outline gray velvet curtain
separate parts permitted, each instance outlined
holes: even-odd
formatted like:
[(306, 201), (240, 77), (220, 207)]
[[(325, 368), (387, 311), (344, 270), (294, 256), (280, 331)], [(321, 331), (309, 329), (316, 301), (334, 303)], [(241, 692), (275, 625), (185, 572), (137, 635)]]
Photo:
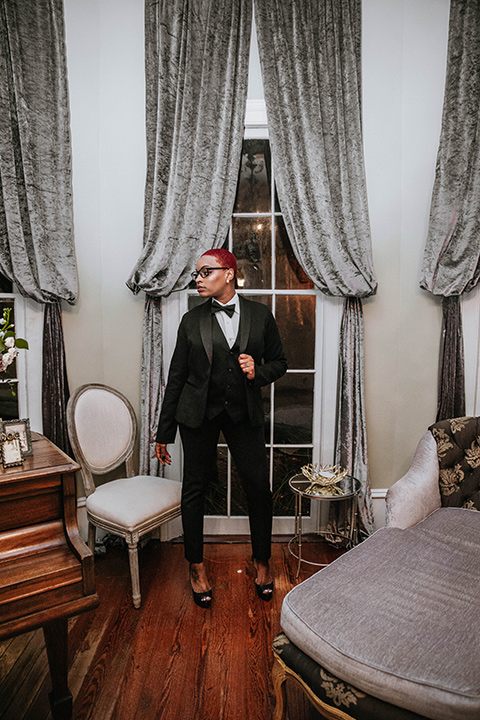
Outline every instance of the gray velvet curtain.
[(143, 446), (140, 461), (141, 472), (156, 474), (157, 464), (153, 450), (152, 431), (158, 420), (156, 403), (152, 400), (154, 392), (161, 387), (161, 344), (162, 334), (161, 303), (150, 301), (188, 287), (197, 258), (206, 250), (224, 245), (235, 196), (241, 150), (247, 90), (251, 13), (251, 0), (160, 0), (145, 0), (146, 57), (146, 105), (147, 173), (145, 195), (143, 251), (126, 285), (135, 293), (143, 289), (147, 294), (144, 324), (144, 357), (142, 371), (142, 435), (149, 437), (149, 446)]
[(1, 185), (0, 208), (0, 271), (16, 284), (22, 294), (43, 303), (64, 300), (73, 304), (77, 295), (77, 280), (73, 241), (70, 124), (62, 0), (36, 0), (32, 3), (21, 0), (0, 0), (0, 181)]
[[(442, 354), (451, 352), (452, 342), (457, 351), (456, 361), (442, 359), (439, 383), (439, 402), (437, 420), (452, 416), (464, 396), (463, 347), (461, 339), (461, 321), (459, 296), (475, 287), (480, 279), (480, 4), (480, 0), (451, 0), (446, 80), (442, 124), (428, 230), (420, 282), (421, 287), (436, 295), (453, 299), (449, 302), (444, 301), (443, 346)], [(450, 374), (453, 367), (457, 368), (452, 379)]]
[(43, 434), (68, 454), (72, 453), (67, 430), (66, 408), (69, 396), (69, 390), (66, 367), (63, 332), (60, 307), (58, 303), (47, 303), (45, 307), (43, 342), (43, 371), (42, 394), (42, 408)]
[[(365, 415), (364, 380), (364, 337), (362, 304), (359, 298), (346, 298), (341, 326), (340, 351), (339, 403), (337, 421), (337, 440), (335, 462), (345, 468), (356, 468), (354, 476), (361, 480), (368, 477), (368, 463)], [(359, 536), (362, 540), (374, 531), (374, 521), (369, 482), (363, 482), (358, 499), (359, 512), (358, 527)], [(334, 515), (333, 520), (334, 527), (337, 520)]]
[(134, 293), (143, 290), (152, 296), (163, 296), (187, 286), (198, 255), (209, 248), (221, 246), (225, 240), (235, 196), (245, 113), (251, 19), (251, 0), (160, 0), (145, 0), (147, 170), (144, 217), (144, 248), (127, 284)]
[[(279, 200), (290, 240), (298, 261), (317, 287), (328, 295), (362, 299), (376, 292), (376, 282), (373, 269), (363, 156), (361, 115), (361, 0), (345, 0), (335, 3), (328, 0), (255, 0), (255, 12), (273, 161), (275, 166)], [(363, 396), (363, 334), (360, 321), (360, 300), (354, 304), (345, 303), (345, 315), (350, 321), (342, 325), (341, 377), (346, 380), (339, 383), (339, 430), (336, 452), (343, 457), (348, 469), (362, 483), (361, 526), (368, 532), (372, 531), (370, 494), (366, 458), (366, 441)]]
[(451, 418), (462, 417), (466, 415), (463, 337), (461, 309), (459, 296), (447, 296), (442, 299), (443, 321), (438, 388), (437, 421)]
[[(21, 293), (41, 303), (53, 303), (57, 308), (45, 314), (44, 380), (55, 378), (59, 379), (58, 392), (65, 392), (63, 350), (55, 345), (63, 340), (63, 335), (58, 332), (59, 303), (62, 299), (73, 305), (77, 295), (77, 279), (73, 240), (70, 126), (63, 10), (63, 0), (36, 0), (32, 3), (21, 0), (0, 0), (0, 271), (15, 283)], [(50, 393), (44, 387), (44, 399), (49, 402)], [(62, 420), (61, 414), (53, 424), (57, 427)], [(60, 406), (55, 400), (55, 409)]]
[(140, 473), (155, 475), (163, 475), (163, 468), (157, 460), (154, 450), (159, 415), (165, 387), (163, 353), (162, 299), (147, 295), (145, 306), (143, 326), (142, 369), (141, 380), (141, 406), (142, 428), (140, 435)]
[(303, 268), (318, 288), (328, 295), (366, 297), (375, 292), (376, 284), (373, 270), (363, 157), (361, 118), (360, 54), (361, 34), (361, 0), (345, 0), (338, 4), (327, 0), (255, 0), (257, 30), (272, 153), (275, 168), (278, 196), (292, 247)]

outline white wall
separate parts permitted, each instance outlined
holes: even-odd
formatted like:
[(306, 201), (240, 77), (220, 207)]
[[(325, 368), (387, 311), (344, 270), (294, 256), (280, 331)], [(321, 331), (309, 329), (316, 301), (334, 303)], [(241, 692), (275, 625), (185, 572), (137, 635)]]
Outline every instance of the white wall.
[(363, 0), (363, 103), (365, 158), (374, 260), (379, 286), (376, 297), (365, 303), (366, 391), (369, 454), (373, 487), (389, 487), (407, 468), (417, 442), (428, 426), (435, 420), (438, 364), (441, 324), (441, 307), (439, 301), (419, 289), (418, 281), (427, 229), (441, 121), (445, 76), (448, 29), (449, 0)]
[(71, 113), (75, 243), (79, 277), (79, 299), (75, 307), (65, 309), (63, 319), (70, 390), (85, 382), (101, 382), (114, 386), (128, 396), (138, 414), (140, 403), (140, 368), (144, 295), (134, 297), (125, 284), (142, 248), (143, 198), (145, 175), (145, 144), (144, 23), (143, 0), (64, 0)]
[[(435, 417), (438, 356), (441, 321), (440, 303), (418, 288), (418, 279), (427, 228), (441, 118), (445, 73), (449, 0), (363, 0), (363, 103), (365, 158), (375, 267), (379, 284), (378, 294), (364, 304), (366, 343), (366, 391), (368, 436), (372, 486), (386, 488), (406, 471), (418, 440)], [(143, 295), (135, 298), (124, 284), (141, 250), (145, 167), (143, 0), (65, 0), (72, 125), (75, 237), (80, 285), (79, 303), (63, 315), (70, 387), (96, 380), (114, 385), (128, 396), (139, 411)], [(262, 93), (259, 78), (250, 78), (250, 97)]]

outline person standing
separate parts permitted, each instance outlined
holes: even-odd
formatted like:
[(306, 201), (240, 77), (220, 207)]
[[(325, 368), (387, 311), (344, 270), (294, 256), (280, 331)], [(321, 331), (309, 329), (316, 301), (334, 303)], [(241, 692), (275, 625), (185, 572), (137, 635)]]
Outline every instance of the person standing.
[(272, 501), (264, 436), (264, 416), (260, 388), (273, 382), (286, 373), (287, 364), (277, 326), (270, 310), (265, 305), (242, 298), (235, 292), (236, 258), (227, 249), (212, 249), (200, 256), (193, 274), (198, 294), (207, 301), (187, 312), (181, 320), (160, 414), (155, 447), (157, 458), (163, 465), (172, 463), (167, 444), (174, 442), (178, 425), (184, 453), (184, 464), (181, 506), (185, 556), (190, 565), (190, 581), (195, 603), (204, 609), (210, 606), (213, 594), (203, 561), (204, 500), (210, 479), (215, 476), (218, 437), (222, 431), (239, 474), (247, 499), (253, 559), (257, 574), (255, 582), (257, 593), (263, 600), (270, 600), (273, 592), (273, 580), (270, 568), (272, 521)]

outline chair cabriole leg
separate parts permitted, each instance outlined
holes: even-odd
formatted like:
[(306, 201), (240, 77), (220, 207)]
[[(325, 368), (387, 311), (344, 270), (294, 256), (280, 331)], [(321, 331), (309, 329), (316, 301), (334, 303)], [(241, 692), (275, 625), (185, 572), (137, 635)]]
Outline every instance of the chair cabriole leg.
[(134, 607), (139, 608), (141, 604), (141, 598), (139, 576), (138, 551), (138, 539), (135, 541), (130, 542), (132, 543), (127, 542), (129, 553), (129, 560), (132, 588), (132, 596)]

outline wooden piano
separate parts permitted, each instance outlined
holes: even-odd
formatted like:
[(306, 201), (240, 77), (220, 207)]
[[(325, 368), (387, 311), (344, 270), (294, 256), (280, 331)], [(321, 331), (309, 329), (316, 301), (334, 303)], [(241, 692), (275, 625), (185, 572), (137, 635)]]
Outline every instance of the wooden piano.
[(33, 455), (25, 457), (23, 466), (4, 468), (0, 465), (0, 640), (43, 626), (53, 692), (49, 695), (53, 720), (68, 720), (72, 713), (72, 697), (68, 687), (68, 617), (96, 607), (99, 601), (95, 589), (93, 555), (79, 535), (76, 516), (75, 473), (80, 467), (51, 442), (41, 435), (32, 432)]

